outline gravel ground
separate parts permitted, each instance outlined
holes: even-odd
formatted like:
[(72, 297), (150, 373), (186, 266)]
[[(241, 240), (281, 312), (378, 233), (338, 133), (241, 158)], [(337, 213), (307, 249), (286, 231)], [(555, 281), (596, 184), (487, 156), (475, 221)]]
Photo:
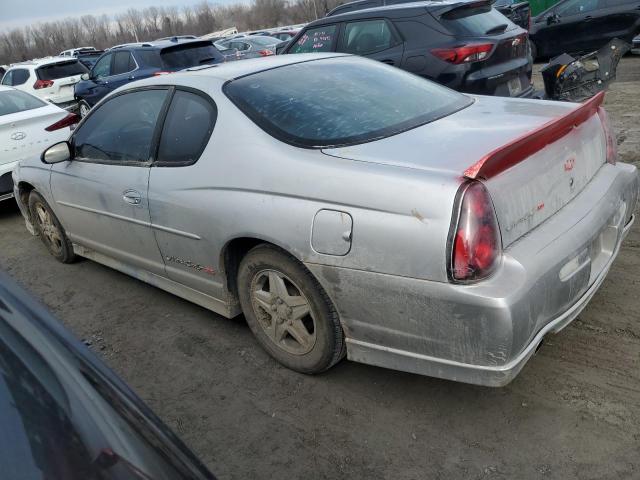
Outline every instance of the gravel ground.
[[(386, 370), (345, 361), (324, 375), (312, 377), (297, 374), (276, 364), (257, 345), (243, 319), (227, 320), (136, 280), (89, 261), (67, 266), (54, 262), (37, 239), (28, 235), (14, 205), (6, 202), (0, 206), (0, 265), (51, 309), (78, 337), (91, 341), (91, 347), (147, 401), (221, 479), (276, 478), (428, 479), (486, 478), (603, 479), (640, 478), (640, 223), (636, 223), (605, 283), (578, 320), (547, 342), (511, 385), (500, 389), (484, 388)], [(606, 103), (618, 133), (622, 159), (640, 165), (640, 57), (625, 57)]]

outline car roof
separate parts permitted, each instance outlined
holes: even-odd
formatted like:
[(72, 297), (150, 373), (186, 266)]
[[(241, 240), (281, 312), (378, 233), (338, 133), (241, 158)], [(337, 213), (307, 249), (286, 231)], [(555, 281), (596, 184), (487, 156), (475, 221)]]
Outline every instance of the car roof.
[[(393, 13), (400, 12), (404, 15), (417, 13), (420, 11), (425, 11), (432, 7), (438, 7), (469, 4), (477, 2), (479, 0), (425, 0), (405, 3), (399, 3), (360, 9), (354, 10), (347, 10), (343, 13), (339, 13), (318, 19), (308, 24), (305, 28), (312, 26), (333, 23), (354, 18), (370, 17), (374, 17), (386, 12)], [(344, 4), (338, 6), (341, 7), (360, 2), (351, 2)], [(412, 12), (402, 12), (408, 10)]]
[(57, 56), (55, 57), (49, 57), (37, 59), (21, 62), (11, 64), (9, 68), (30, 67), (28, 66), (38, 67), (51, 64), (58, 63), (78, 61), (76, 58), (70, 57)]
[(109, 51), (121, 49), (162, 49), (178, 45), (183, 45), (191, 43), (202, 43), (211, 42), (211, 40), (196, 38), (197, 39), (174, 37), (168, 40), (158, 40), (150, 42), (131, 43), (118, 45), (109, 48)]
[(215, 65), (210, 65), (195, 67), (167, 75), (153, 77), (135, 82), (132, 86), (168, 85), (181, 85), (183, 81), (198, 77), (214, 78), (220, 81), (226, 81), (283, 66), (312, 61), (319, 61), (324, 59), (342, 57), (353, 57), (355, 56), (338, 53), (309, 53), (307, 54), (281, 55), (255, 58)]

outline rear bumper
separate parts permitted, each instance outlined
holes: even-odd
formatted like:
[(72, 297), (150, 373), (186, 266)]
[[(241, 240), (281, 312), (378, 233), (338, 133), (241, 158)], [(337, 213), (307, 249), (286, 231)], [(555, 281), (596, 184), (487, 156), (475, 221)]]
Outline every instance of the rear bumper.
[(603, 282), (633, 222), (632, 214), (638, 195), (638, 176), (635, 167), (619, 164), (615, 166), (605, 165), (584, 190), (574, 200), (546, 222), (512, 245), (504, 252), (502, 265), (492, 277), (475, 285), (456, 285), (326, 266), (308, 265), (336, 304), (345, 331), (348, 357), (353, 360), (394, 369), (486, 386), (501, 386), (510, 382), (519, 372), (547, 333), (558, 331), (576, 318)]
[(0, 201), (12, 198), (13, 196), (13, 185), (12, 172), (19, 162), (10, 162), (12, 163), (4, 164), (0, 165)]

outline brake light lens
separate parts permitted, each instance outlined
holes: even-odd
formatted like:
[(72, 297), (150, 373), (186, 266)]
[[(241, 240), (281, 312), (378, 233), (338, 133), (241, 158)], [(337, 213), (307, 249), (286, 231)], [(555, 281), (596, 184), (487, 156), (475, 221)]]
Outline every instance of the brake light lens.
[(431, 53), (437, 57), (449, 63), (456, 64), (468, 63), (485, 60), (490, 56), (494, 48), (494, 44), (471, 44), (452, 48), (444, 48), (432, 49)]
[(34, 83), (33, 88), (37, 90), (45, 88), (48, 88), (54, 85), (54, 81), (52, 80), (41, 80), (39, 79)]
[(269, 56), (274, 55), (274, 52), (272, 50), (268, 49), (262, 49), (264, 50), (260, 50), (259, 53), (262, 56)]
[(597, 112), (603, 128), (605, 136), (606, 142), (606, 161), (614, 166), (616, 163), (618, 154), (616, 137), (613, 132), (610, 119), (605, 109), (601, 105)]
[(160, 76), (170, 74), (174, 72), (168, 71), (158, 71), (154, 73), (153, 76)]
[(80, 117), (74, 113), (69, 113), (68, 115), (59, 121), (45, 128), (46, 131), (50, 132), (62, 129), (68, 127), (70, 127), (76, 124), (80, 121)]
[(465, 184), (462, 188), (462, 197), (460, 201), (460, 209), (457, 221), (454, 225), (455, 231), (452, 237), (451, 253), (450, 276), (453, 281), (460, 282), (476, 281), (485, 278), (491, 274), (497, 266), (501, 253), (501, 239), (497, 220), (491, 199), (488, 192), (482, 183), (475, 181)]

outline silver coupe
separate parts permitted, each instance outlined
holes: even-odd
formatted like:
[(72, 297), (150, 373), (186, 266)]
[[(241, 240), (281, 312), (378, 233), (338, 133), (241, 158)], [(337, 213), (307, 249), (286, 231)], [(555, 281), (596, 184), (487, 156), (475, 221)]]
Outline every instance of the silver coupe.
[(52, 146), (40, 158), (24, 161), (14, 173), (15, 195), (28, 225), (57, 259), (68, 264), (78, 255), (105, 264), (230, 318), (243, 313), (258, 342), (283, 365), (305, 374), (324, 371), (345, 357), (359, 362), (465, 382), (494, 386), (505, 385), (517, 375), (548, 333), (560, 331), (580, 313), (602, 283), (633, 221), (639, 186), (636, 167), (617, 162), (616, 143), (599, 95), (582, 104), (463, 95), (398, 69), (360, 57), (310, 54), (281, 56), (200, 68), (132, 83), (108, 96), (79, 124), (68, 141)]

